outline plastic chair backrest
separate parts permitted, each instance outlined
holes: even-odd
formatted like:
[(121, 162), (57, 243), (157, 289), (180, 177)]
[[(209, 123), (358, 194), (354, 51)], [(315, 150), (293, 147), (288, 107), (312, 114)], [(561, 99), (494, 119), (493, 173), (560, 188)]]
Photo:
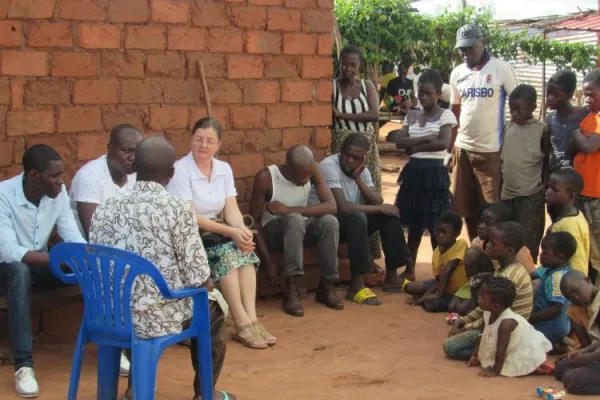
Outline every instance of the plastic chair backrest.
[[(80, 243), (62, 243), (53, 247), (50, 253), (50, 263), (53, 274), (66, 283), (79, 284), (84, 298), (84, 323), (87, 329), (91, 329), (120, 337), (124, 339), (131, 338), (132, 328), (130, 306), (131, 290), (135, 280), (139, 275), (146, 275), (153, 279), (159, 289), (167, 289), (167, 285), (161, 273), (152, 263), (136, 254), (126, 251), (105, 246)], [(67, 272), (63, 268), (66, 264), (72, 272)]]

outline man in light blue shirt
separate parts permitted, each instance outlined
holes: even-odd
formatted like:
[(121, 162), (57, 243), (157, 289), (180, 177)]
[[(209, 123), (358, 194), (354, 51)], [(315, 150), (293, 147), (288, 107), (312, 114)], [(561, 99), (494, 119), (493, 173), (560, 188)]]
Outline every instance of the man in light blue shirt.
[(23, 173), (0, 183), (0, 293), (8, 295), (8, 306), (11, 346), (15, 362), (15, 390), (21, 397), (37, 397), (40, 393), (33, 369), (32, 346), (32, 328), (30, 303), (32, 291), (42, 291), (58, 287), (63, 284), (49, 270), (48, 240), (54, 227), (65, 242), (85, 242), (72, 213), (69, 198), (62, 179), (64, 168), (60, 155), (49, 146), (41, 144), (28, 148), (23, 155)]

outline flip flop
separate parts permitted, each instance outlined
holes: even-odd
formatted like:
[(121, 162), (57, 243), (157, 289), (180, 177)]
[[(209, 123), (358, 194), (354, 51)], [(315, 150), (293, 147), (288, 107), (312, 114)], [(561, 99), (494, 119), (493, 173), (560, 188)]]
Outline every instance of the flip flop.
[(347, 295), (345, 298), (348, 300), (353, 301), (359, 304), (364, 305), (374, 306), (377, 305), (381, 305), (381, 302), (377, 301), (379, 302), (376, 304), (365, 303), (365, 301), (372, 298), (376, 298), (377, 300), (377, 295), (371, 291), (371, 289), (365, 287), (357, 292), (354, 296)]
[(386, 286), (384, 283), (383, 290), (385, 292), (398, 293), (402, 292), (405, 286), (410, 282), (409, 280), (405, 278), (403, 282), (402, 281), (401, 286)]

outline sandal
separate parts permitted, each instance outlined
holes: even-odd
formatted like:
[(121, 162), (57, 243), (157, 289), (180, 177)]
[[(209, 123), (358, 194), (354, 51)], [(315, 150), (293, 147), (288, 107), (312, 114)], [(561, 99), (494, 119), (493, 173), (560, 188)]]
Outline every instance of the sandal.
[(252, 324), (256, 327), (263, 338), (266, 341), (269, 346), (275, 345), (277, 342), (277, 338), (266, 330), (266, 328), (259, 322), (257, 321)]
[[(368, 288), (365, 287), (357, 292), (354, 296), (348, 295), (346, 296), (346, 300), (350, 300), (362, 305), (381, 305), (381, 303), (378, 299), (377, 295)], [(375, 302), (365, 302), (369, 299), (375, 299)]]
[(241, 343), (247, 347), (253, 349), (264, 349), (269, 347), (267, 343), (258, 330), (252, 323), (241, 326), (234, 327), (234, 331), (232, 334), (232, 339)]

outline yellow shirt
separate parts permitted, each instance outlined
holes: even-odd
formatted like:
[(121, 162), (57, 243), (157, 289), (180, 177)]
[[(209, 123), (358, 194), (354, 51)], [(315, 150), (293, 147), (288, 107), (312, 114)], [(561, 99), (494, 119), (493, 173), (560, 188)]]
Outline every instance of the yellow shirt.
[(461, 261), (459, 264), (454, 270), (451, 275), (448, 283), (444, 292), (446, 294), (454, 295), (468, 280), (464, 264), (464, 257), (469, 245), (465, 240), (459, 238), (453, 246), (442, 254), (438, 246), (434, 251), (432, 259), (432, 267), (433, 275), (437, 278), (440, 273), (440, 270), (450, 262), (457, 259)]
[(382, 88), (387, 88), (388, 83), (393, 79), (397, 77), (396, 73), (395, 72), (391, 72), (382, 76), (381, 82), (380, 84)]
[(589, 233), (589, 229), (588, 224), (582, 213), (578, 212), (577, 216), (567, 216), (554, 223), (550, 228), (551, 232), (568, 232), (573, 236), (577, 243), (577, 249), (575, 254), (569, 261), (569, 263), (573, 269), (581, 271), (587, 276), (588, 274), (588, 265), (590, 248)]

